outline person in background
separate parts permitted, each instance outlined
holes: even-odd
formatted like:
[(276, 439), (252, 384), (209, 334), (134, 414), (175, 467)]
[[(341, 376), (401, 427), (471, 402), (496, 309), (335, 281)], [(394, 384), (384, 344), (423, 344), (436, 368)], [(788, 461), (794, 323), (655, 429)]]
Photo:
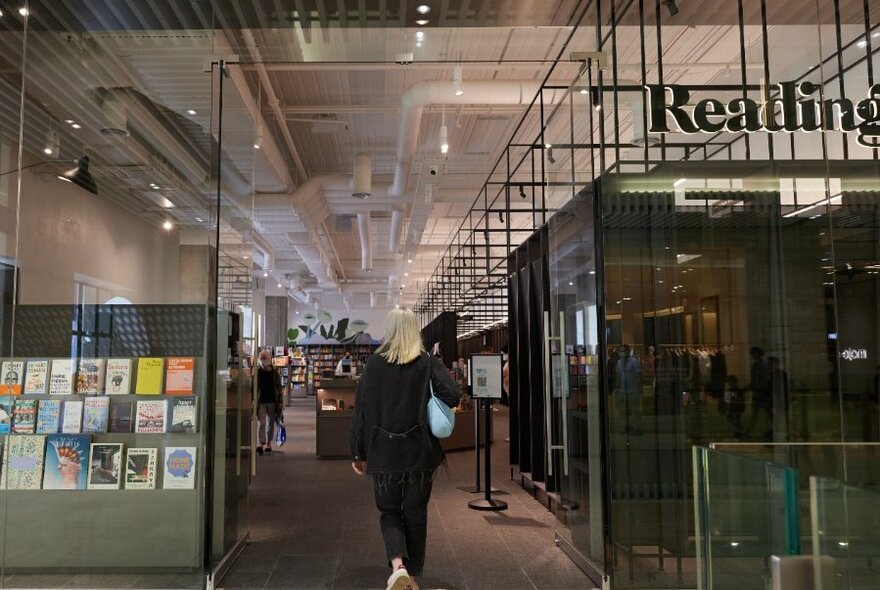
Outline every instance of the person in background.
[(752, 394), (750, 423), (747, 430), (750, 434), (757, 423), (759, 413), (763, 413), (767, 416), (769, 423), (769, 429), (764, 434), (764, 438), (771, 440), (773, 427), (772, 404), (772, 399), (770, 391), (770, 379), (768, 365), (764, 357), (764, 350), (760, 347), (754, 346), (749, 350), (752, 361), (751, 368), (751, 380), (746, 389), (751, 390)]
[(726, 387), (723, 396), (723, 401), (728, 421), (732, 427), (734, 439), (741, 439), (744, 433), (743, 429), (742, 418), (745, 408), (744, 392), (739, 386), (738, 376), (734, 375), (729, 375), (726, 380)]
[(508, 346), (501, 346), (502, 358), (502, 384), (503, 388), (502, 393), (502, 405), (509, 406), (509, 373), (510, 369), (509, 364), (509, 359)]
[(422, 574), (426, 555), (427, 507), (430, 498), (434, 473), (444, 459), (443, 452), (427, 421), (427, 406), (431, 383), (435, 397), (452, 409), (459, 403), (460, 391), (441, 360), (427, 354), (424, 349), (417, 319), (412, 310), (396, 309), (390, 312), (384, 322), (386, 340), (368, 360), (357, 385), (355, 407), (350, 434), (353, 470), (359, 475), (369, 475), (380, 516), (380, 526), (391, 571), (386, 590), (419, 590), (414, 577)]
[(280, 413), (282, 402), (282, 387), (281, 376), (278, 370), (272, 365), (271, 356), (268, 350), (262, 350), (259, 355), (259, 364), (255, 376), (258, 400), (257, 412), (258, 418), (258, 445), (256, 449), (259, 455), (272, 450), (271, 444), (275, 437), (275, 427), (277, 417)]
[(349, 351), (345, 351), (343, 356), (337, 365), (335, 371), (335, 376), (345, 376), (356, 377), (356, 369), (350, 353)]
[(466, 386), (467, 382), (467, 363), (464, 357), (459, 357), (457, 363), (456, 374), (456, 378), (462, 386)]
[(774, 435), (778, 434), (779, 440), (787, 440), (788, 434), (789, 385), (787, 372), (782, 367), (780, 357), (770, 356), (768, 360), (768, 377), (772, 420), (771, 431), (775, 426), (776, 432), (770, 432), (768, 440), (774, 439)]
[(625, 343), (618, 352), (619, 359), (616, 366), (617, 382), (618, 388), (617, 392), (618, 398), (617, 403), (618, 415), (625, 420), (625, 429), (636, 434), (640, 434), (641, 398), (641, 386), (640, 377), (641, 367), (639, 359), (631, 354), (631, 347)]

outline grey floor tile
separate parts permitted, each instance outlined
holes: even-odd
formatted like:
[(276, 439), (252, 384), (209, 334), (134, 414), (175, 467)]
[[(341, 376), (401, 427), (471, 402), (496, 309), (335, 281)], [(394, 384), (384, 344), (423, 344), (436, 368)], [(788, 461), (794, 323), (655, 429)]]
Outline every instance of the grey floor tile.
[(238, 571), (234, 573), (226, 575), (220, 583), (218, 590), (262, 590), (269, 578), (270, 574), (270, 570), (262, 572)]
[(337, 567), (337, 558), (333, 556), (282, 556), (271, 573), (265, 586), (267, 588), (278, 588), (312, 590), (329, 589), (333, 588), (333, 582)]
[(70, 581), (63, 585), (63, 589), (76, 588), (93, 590), (114, 589), (122, 589), (131, 588), (140, 576), (136, 574), (80, 574), (74, 576)]
[(197, 589), (203, 588), (205, 581), (203, 574), (147, 574), (138, 578), (130, 587), (134, 589), (147, 590)]

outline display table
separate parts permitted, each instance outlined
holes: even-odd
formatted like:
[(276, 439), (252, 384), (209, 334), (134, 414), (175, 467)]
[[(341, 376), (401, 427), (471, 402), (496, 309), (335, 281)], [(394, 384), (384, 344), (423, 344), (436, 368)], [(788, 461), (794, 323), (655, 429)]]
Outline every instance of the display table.
[[(316, 401), (316, 455), (321, 458), (350, 458), (349, 434), (354, 410), (356, 379), (341, 379), (322, 380), (322, 387), (317, 390)], [(456, 411), (456, 426), (451, 436), (440, 441), (444, 451), (472, 450), (475, 446), (474, 433), (474, 410)], [(481, 432), (481, 445), (486, 438)]]

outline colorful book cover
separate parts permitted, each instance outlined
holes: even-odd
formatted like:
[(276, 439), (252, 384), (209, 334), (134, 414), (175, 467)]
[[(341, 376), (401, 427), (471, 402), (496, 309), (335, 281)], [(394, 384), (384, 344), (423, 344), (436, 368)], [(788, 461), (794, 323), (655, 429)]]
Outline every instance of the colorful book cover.
[(79, 360), (76, 381), (75, 393), (82, 395), (96, 395), (104, 393), (105, 364), (106, 360), (102, 358), (84, 358)]
[(165, 390), (166, 395), (193, 395), (193, 390), (195, 359), (192, 357), (171, 357), (166, 360), (166, 367)]
[(24, 377), (24, 368), (25, 363), (22, 361), (5, 360), (0, 365), (0, 395), (18, 395), (22, 394)]
[(61, 409), (61, 400), (44, 399), (39, 401), (36, 425), (36, 434), (51, 434), (58, 433), (60, 427)]
[(135, 433), (164, 433), (167, 411), (167, 405), (166, 400), (158, 400), (156, 401), (137, 401), (136, 408)]
[(137, 375), (135, 393), (141, 395), (158, 395), (162, 394), (164, 358), (150, 357), (146, 357), (138, 359), (137, 368)]
[(87, 482), (89, 459), (90, 434), (52, 434), (47, 436), (45, 467), (43, 481), (43, 489), (63, 490), (72, 489), (82, 490), (87, 488)]
[(105, 390), (107, 394), (115, 394), (124, 395), (129, 394), (130, 390), (132, 359), (128, 358), (119, 358), (117, 359), (108, 359), (106, 363)]
[(49, 362), (46, 360), (32, 360), (27, 362), (23, 394), (45, 394), (47, 391)]
[(120, 402), (116, 403), (112, 403), (110, 407), (109, 432), (116, 433), (128, 433), (132, 432), (132, 408), (133, 404), (130, 402)]
[(193, 433), (197, 432), (197, 399), (192, 396), (188, 397), (174, 398), (170, 399), (171, 407), (170, 418), (168, 431), (172, 433)]
[(0, 397), (0, 434), (7, 434), (11, 432), (14, 398), (10, 396)]
[(3, 463), (4, 469), (0, 478), (0, 487), (11, 490), (37, 490), (41, 488), (46, 437), (42, 435), (17, 435), (13, 434), (7, 438)]
[(37, 399), (28, 399), (20, 398), (15, 400), (14, 405), (12, 423), (12, 432), (19, 434), (33, 434), (35, 431), (37, 408)]
[(83, 400), (68, 400), (63, 403), (62, 407), (61, 432), (69, 434), (80, 433), (82, 428)]
[(54, 359), (51, 363), (49, 382), (49, 394), (54, 395), (68, 395), (73, 393), (73, 360), (69, 359)]
[(125, 479), (125, 489), (155, 489), (156, 485), (157, 459), (157, 448), (129, 448), (127, 452)]
[(88, 480), (87, 489), (109, 490), (120, 489), (122, 471), (123, 443), (92, 443), (90, 449), (90, 456)]
[(108, 426), (109, 405), (110, 400), (106, 397), (85, 397), (83, 409), (82, 433), (103, 433), (107, 432)]
[(195, 485), (196, 467), (196, 447), (166, 447), (165, 452), (163, 486), (164, 489), (194, 489)]

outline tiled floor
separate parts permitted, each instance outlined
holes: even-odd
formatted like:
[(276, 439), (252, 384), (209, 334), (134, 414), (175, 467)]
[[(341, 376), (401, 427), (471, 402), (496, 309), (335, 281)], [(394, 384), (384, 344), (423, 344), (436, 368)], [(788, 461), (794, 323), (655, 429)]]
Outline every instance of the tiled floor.
[[(348, 461), (320, 460), (315, 457), (315, 428), (314, 401), (301, 400), (285, 411), (289, 441), (279, 450), (258, 458), (258, 475), (251, 492), (251, 542), (219, 586), (227, 590), (248, 588), (325, 589), (382, 588), (390, 570), (386, 567), (377, 514), (367, 480), (353, 474)], [(506, 460), (506, 413), (497, 412), (496, 417), (496, 440), (493, 465), (494, 485), (508, 493), (502, 497), (510, 505), (506, 512), (486, 513), (469, 510), (466, 502), (475, 496), (458, 490), (456, 486), (474, 483), (473, 452), (449, 453), (449, 470), (438, 475), (430, 505), (428, 555), (424, 577), (418, 580), (423, 589), (468, 590), (535, 590), (592, 588), (588, 580), (553, 543), (555, 517), (510, 480)]]

